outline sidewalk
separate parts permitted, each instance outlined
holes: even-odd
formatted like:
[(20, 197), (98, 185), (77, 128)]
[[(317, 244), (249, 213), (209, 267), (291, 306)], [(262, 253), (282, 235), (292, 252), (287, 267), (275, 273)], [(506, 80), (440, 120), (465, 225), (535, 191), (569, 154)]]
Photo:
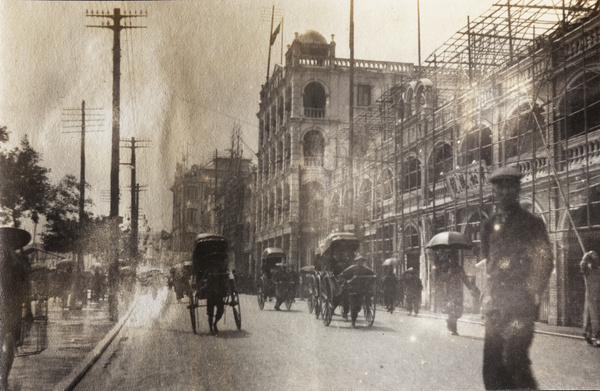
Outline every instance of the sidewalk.
[(90, 303), (81, 310), (64, 310), (58, 305), (51, 302), (48, 306), (47, 342), (47, 349), (36, 355), (22, 356), (16, 356), (9, 378), (10, 391), (48, 390), (52, 389), (71, 373), (115, 326), (116, 322), (109, 320), (108, 311), (108, 303), (104, 301), (99, 303)]
[[(573, 327), (548, 325), (548, 324), (541, 322), (535, 322), (535, 332), (537, 333), (584, 340), (581, 328)], [(472, 314), (466, 313), (457, 321), (461, 322), (477, 324), (483, 326), (484, 322), (480, 314)], [(442, 319), (446, 319), (448, 315), (441, 313), (437, 313), (430, 311), (425, 311), (421, 310), (418, 315), (421, 316)], [(402, 308), (400, 311), (405, 312)]]

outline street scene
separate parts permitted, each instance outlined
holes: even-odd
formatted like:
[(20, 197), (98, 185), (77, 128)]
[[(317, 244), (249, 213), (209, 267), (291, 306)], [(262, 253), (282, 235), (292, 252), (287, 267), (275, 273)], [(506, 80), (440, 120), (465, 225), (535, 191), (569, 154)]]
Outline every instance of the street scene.
[(0, 86), (4, 97), (0, 104), (0, 390), (398, 390), (599, 389), (597, 369), (600, 358), (600, 6), (599, 0), (454, 0), (451, 5), (434, 0), (246, 1), (200, 1), (0, 2)]

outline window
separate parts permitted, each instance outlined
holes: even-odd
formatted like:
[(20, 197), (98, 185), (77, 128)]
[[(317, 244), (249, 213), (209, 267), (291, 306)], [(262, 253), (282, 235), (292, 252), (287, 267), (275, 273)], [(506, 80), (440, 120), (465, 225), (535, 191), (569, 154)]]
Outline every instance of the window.
[(305, 165), (316, 166), (323, 166), (324, 148), (324, 139), (320, 132), (316, 130), (310, 130), (304, 137), (304, 159)]
[(434, 151), (434, 155), (433, 168), (432, 166), (433, 172), (431, 178), (436, 182), (444, 178), (444, 174), (449, 172), (453, 170), (453, 162), (452, 149), (449, 144), (442, 144), (437, 146)]
[(195, 201), (198, 199), (199, 192), (197, 187), (193, 186), (191, 187), (187, 187), (186, 190), (186, 197), (188, 200)]
[(564, 100), (561, 104), (560, 110), (564, 111), (566, 109), (568, 114), (567, 121), (567, 137), (570, 138), (597, 129), (600, 125), (600, 76), (595, 72), (588, 71), (568, 86), (566, 106)]
[(487, 127), (481, 129), (479, 128), (472, 131), (467, 135), (464, 145), (463, 166), (467, 166), (475, 162), (484, 161), (487, 166), (492, 165), (492, 131)]
[(187, 223), (191, 225), (195, 225), (197, 222), (198, 214), (198, 210), (194, 208), (189, 208), (191, 209), (187, 209), (186, 215), (187, 214), (186, 220), (187, 218)]
[(320, 83), (316, 82), (312, 82), (305, 87), (303, 99), (304, 111), (306, 117), (311, 118), (325, 118), (326, 96), (325, 91), (323, 87)]
[(506, 124), (503, 135), (504, 143), (504, 160), (516, 157), (520, 157), (522, 153), (529, 153), (535, 148), (536, 150), (544, 146), (537, 126), (543, 126), (545, 122), (543, 111), (544, 110), (537, 105), (532, 109), (530, 104), (527, 102), (520, 105), (510, 116)]
[(369, 85), (363, 85), (359, 84), (358, 86), (357, 84), (357, 93), (356, 102), (357, 106), (370, 106), (371, 104), (371, 86)]
[(418, 189), (421, 185), (421, 169), (419, 160), (415, 157), (413, 157), (408, 159), (405, 163), (403, 168), (404, 174), (404, 191), (408, 191)]

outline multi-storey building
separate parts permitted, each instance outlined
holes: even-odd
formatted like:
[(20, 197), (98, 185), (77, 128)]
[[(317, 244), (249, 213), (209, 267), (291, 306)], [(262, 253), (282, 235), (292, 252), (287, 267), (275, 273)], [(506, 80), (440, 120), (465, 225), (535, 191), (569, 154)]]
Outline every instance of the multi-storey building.
[(580, 325), (585, 286), (578, 267), (583, 251), (600, 249), (600, 18), (595, 1), (570, 1), (563, 8), (529, 4), (511, 8), (509, 4), (493, 6), (489, 11), (462, 29), (426, 61), (427, 66), (384, 93), (373, 107), (358, 114), (355, 120), (358, 153), (354, 163), (355, 182), (348, 182), (340, 172), (333, 174), (337, 179), (328, 190), (329, 208), (326, 212), (329, 221), (336, 219), (338, 207), (337, 194), (346, 193), (349, 183), (357, 194), (353, 213), (361, 223), (355, 227), (363, 242), (363, 250), (378, 263), (391, 256), (399, 258), (401, 270), (411, 267), (418, 269), (425, 284), (425, 304), (435, 309), (435, 271), (432, 252), (425, 246), (437, 232), (455, 230), (469, 236), (475, 245), (474, 251), (463, 251), (464, 267), (468, 275), (480, 284), (486, 279), (479, 254), (481, 221), (493, 212), (492, 191), (486, 177), (497, 167), (515, 164), (523, 172), (521, 203), (545, 221), (555, 253), (555, 267), (540, 313), (540, 320), (559, 325)]
[(195, 237), (201, 232), (214, 232), (216, 226), (214, 216), (214, 191), (216, 184), (216, 173), (212, 160), (203, 166), (193, 165), (188, 168), (181, 164), (177, 163), (174, 183), (171, 188), (173, 195), (172, 250), (178, 252), (188, 252), (192, 250)]
[[(311, 264), (320, 238), (332, 231), (342, 230), (349, 223), (344, 218), (343, 201), (346, 193), (331, 193), (332, 181), (349, 159), (349, 132), (350, 60), (337, 58), (335, 54), (335, 42), (328, 43), (322, 35), (315, 31), (309, 31), (304, 34), (297, 34), (285, 55), (285, 65), (275, 67), (272, 75), (262, 87), (260, 96), (258, 169), (255, 196), (256, 218), (255, 259), (259, 259), (263, 249), (270, 246), (281, 247), (298, 267)], [(355, 108), (370, 107), (374, 99), (412, 73), (414, 65), (403, 63), (355, 60), (353, 65)], [(328, 212), (336, 217), (329, 220), (325, 217)], [(252, 267), (258, 268), (257, 261)]]
[[(171, 249), (175, 252), (188, 253), (192, 251), (195, 238), (200, 233), (216, 233), (223, 234), (231, 244), (231, 254), (236, 262), (244, 260), (248, 263), (252, 238), (248, 232), (252, 231), (252, 213), (250, 209), (252, 193), (251, 189), (253, 185), (255, 169), (250, 160), (224, 152), (221, 156), (217, 155), (201, 166), (195, 165), (188, 168), (181, 164), (177, 164), (174, 183), (171, 188), (173, 195), (173, 220)], [(248, 269), (247, 265), (241, 268)]]

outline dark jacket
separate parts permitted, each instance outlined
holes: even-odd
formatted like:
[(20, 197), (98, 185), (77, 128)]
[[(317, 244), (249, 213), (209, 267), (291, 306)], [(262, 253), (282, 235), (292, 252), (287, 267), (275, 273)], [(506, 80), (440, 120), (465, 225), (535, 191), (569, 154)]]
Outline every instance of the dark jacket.
[(508, 213), (502, 214), (495, 213), (482, 224), (481, 235), (482, 251), (483, 257), (487, 259), (486, 264), (488, 279), (487, 289), (491, 300), (491, 309), (498, 309), (520, 314), (529, 314), (537, 317), (537, 304), (534, 297), (541, 297), (548, 283), (553, 267), (553, 256), (545, 225), (542, 220), (520, 207), (516, 207)]

